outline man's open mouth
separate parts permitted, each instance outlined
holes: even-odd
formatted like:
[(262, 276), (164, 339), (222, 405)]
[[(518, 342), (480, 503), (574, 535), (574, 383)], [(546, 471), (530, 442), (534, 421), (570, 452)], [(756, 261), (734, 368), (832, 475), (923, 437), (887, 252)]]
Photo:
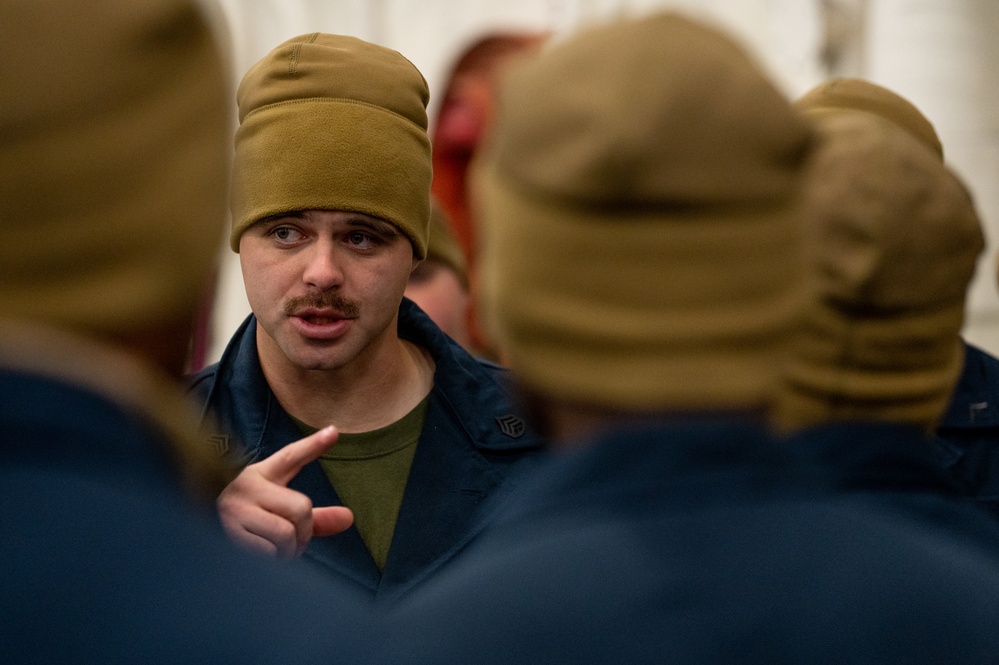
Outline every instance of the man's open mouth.
[(305, 321), (313, 325), (325, 325), (337, 322), (343, 319), (343, 317), (330, 315), (308, 314), (310, 315), (298, 315)]

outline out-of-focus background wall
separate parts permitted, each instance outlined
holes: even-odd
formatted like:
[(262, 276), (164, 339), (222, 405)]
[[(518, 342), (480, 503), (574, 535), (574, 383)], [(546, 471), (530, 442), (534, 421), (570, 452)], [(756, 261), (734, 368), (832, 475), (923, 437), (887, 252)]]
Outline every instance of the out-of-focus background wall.
[[(431, 89), (430, 119), (432, 123), (455, 59), (477, 38), (496, 30), (550, 31), (555, 39), (590, 22), (609, 17), (673, 8), (714, 22), (744, 41), (790, 97), (797, 97), (830, 76), (860, 76), (885, 86), (912, 100), (933, 122), (944, 144), (947, 161), (964, 180), (975, 197), (990, 241), (971, 291), (965, 335), (969, 341), (999, 355), (999, 297), (996, 284), (996, 249), (999, 245), (999, 74), (999, 45), (999, 1), (990, 0), (217, 0), (229, 27), (234, 70), (237, 78), (278, 43), (294, 36), (317, 31), (352, 35), (399, 50), (422, 71)], [(225, 256), (213, 313), (206, 362), (217, 359), (233, 331), (248, 313), (236, 254), (223, 248)]]

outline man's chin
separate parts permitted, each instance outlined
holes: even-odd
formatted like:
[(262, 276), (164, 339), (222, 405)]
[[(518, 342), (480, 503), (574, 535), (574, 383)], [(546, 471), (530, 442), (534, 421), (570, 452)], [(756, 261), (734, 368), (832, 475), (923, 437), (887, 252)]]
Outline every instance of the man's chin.
[(288, 359), (295, 365), (302, 370), (313, 371), (325, 371), (336, 370), (343, 366), (345, 362), (342, 358), (333, 356), (331, 354), (317, 355), (313, 353), (298, 354)]

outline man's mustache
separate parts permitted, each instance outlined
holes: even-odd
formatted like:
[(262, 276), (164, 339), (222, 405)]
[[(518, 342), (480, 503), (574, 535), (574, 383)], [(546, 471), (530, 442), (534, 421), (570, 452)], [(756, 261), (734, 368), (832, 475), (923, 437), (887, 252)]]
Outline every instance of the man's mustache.
[(284, 303), (284, 310), (286, 315), (291, 316), (304, 309), (333, 309), (345, 318), (357, 318), (359, 311), (359, 306), (356, 302), (332, 292), (317, 292), (291, 298)]

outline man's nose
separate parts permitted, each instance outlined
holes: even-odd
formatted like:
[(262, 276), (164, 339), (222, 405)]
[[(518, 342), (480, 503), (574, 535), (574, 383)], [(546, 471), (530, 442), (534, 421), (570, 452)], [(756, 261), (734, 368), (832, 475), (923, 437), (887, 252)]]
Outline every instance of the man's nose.
[(343, 280), (343, 274), (337, 261), (331, 243), (327, 242), (316, 242), (310, 249), (306, 258), (307, 262), (303, 275), (303, 279), (308, 285), (321, 290), (327, 290), (340, 285)]

